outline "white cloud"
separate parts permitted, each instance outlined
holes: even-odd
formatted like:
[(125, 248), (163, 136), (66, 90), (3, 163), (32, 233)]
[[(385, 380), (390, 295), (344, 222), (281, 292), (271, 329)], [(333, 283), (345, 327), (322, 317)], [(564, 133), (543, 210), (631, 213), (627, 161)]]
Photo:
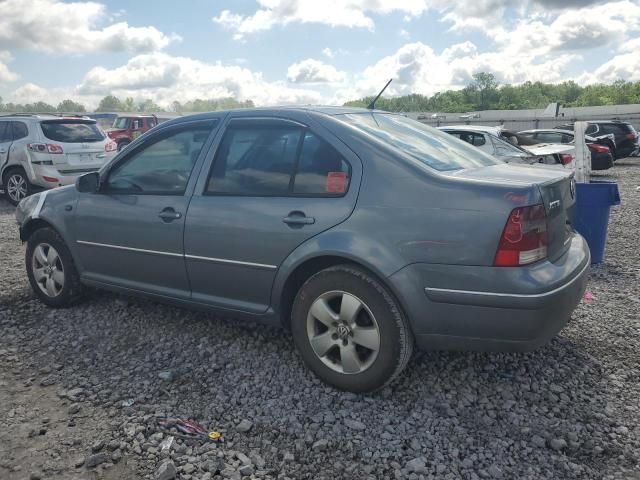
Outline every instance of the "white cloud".
[(533, 81), (555, 82), (565, 80), (567, 66), (576, 59), (576, 55), (564, 54), (558, 55), (551, 59), (538, 61), (532, 57), (513, 58), (506, 56), (501, 52), (479, 52), (476, 46), (469, 41), (450, 46), (439, 54), (426, 44), (419, 42), (405, 44), (393, 54), (383, 58), (365, 69), (352, 84), (338, 90), (334, 100), (340, 102), (377, 93), (389, 78), (394, 78), (385, 95), (405, 95), (411, 93), (429, 95), (446, 90), (462, 88), (471, 82), (473, 73), (484, 72), (492, 72), (501, 83), (521, 83), (528, 80)]
[(173, 40), (180, 39), (175, 35), (167, 35), (152, 26), (138, 27), (129, 26), (126, 22), (113, 23), (103, 27), (97, 26), (109, 20), (109, 15), (104, 5), (93, 2), (78, 2), (68, 3), (55, 0), (1, 0), (0, 5), (0, 49), (29, 49), (47, 53), (65, 54), (70, 53), (86, 53), (106, 51), (148, 52), (164, 48)]
[(212, 98), (231, 97), (241, 100), (251, 100), (258, 105), (266, 105), (300, 103), (319, 103), (321, 95), (314, 90), (288, 87), (284, 82), (270, 82), (265, 80), (262, 74), (237, 65), (224, 65), (220, 63), (209, 63), (186, 57), (172, 56), (164, 53), (157, 52), (135, 56), (124, 65), (113, 69), (97, 67), (89, 71), (76, 89), (77, 94), (98, 98), (110, 93), (122, 97), (130, 96), (136, 99), (152, 98), (158, 103), (167, 105), (174, 100), (183, 102), (199, 98)]
[(334, 58), (335, 56), (335, 52), (329, 48), (327, 47), (322, 50), (322, 54), (328, 58)]
[(251, 15), (240, 15), (224, 9), (213, 21), (234, 32), (234, 38), (240, 39), (247, 35), (270, 29), (277, 25), (287, 25), (291, 23), (315, 23), (328, 25), (334, 27), (365, 28), (373, 31), (375, 24), (369, 13), (384, 14), (396, 11), (404, 13), (412, 17), (420, 15), (428, 8), (428, 0), (327, 0), (323, 1), (311, 0), (256, 0), (261, 7)]
[(293, 83), (335, 83), (343, 81), (346, 76), (344, 72), (341, 72), (331, 65), (326, 64), (321, 61), (309, 58), (300, 62), (295, 63), (288, 67), (287, 74), (287, 79)]

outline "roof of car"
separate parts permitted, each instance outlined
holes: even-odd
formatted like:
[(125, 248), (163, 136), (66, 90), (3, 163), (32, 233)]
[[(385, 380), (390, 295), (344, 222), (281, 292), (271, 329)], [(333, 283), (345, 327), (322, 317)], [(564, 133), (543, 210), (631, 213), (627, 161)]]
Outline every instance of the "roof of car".
[(481, 132), (490, 133), (497, 136), (504, 128), (500, 126), (490, 126), (468, 125), (448, 125), (446, 126), (437, 127), (437, 128), (443, 130), (449, 129), (462, 130)]
[(52, 113), (13, 113), (9, 114), (4, 114), (0, 115), (0, 118), (5, 119), (9, 119), (14, 118), (18, 119), (31, 118), (41, 120), (50, 120), (54, 119), (69, 120), (73, 119), (92, 120), (92, 119), (86, 116), (82, 115), (60, 114)]

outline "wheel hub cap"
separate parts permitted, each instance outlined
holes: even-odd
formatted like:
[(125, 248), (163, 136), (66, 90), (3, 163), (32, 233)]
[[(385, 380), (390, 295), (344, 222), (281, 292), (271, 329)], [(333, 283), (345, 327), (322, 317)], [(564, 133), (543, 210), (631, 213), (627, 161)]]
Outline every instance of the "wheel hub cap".
[(57, 296), (63, 291), (65, 280), (64, 268), (58, 253), (54, 247), (45, 243), (43, 243), (36, 246), (33, 253), (32, 260), (32, 269), (33, 277), (39, 289), (46, 295), (52, 298)]
[(309, 342), (314, 353), (325, 365), (337, 372), (345, 374), (356, 374), (367, 370), (373, 363), (377, 357), (381, 342), (380, 333), (376, 319), (369, 308), (363, 301), (351, 294), (343, 291), (332, 291), (320, 295), (312, 304), (307, 316), (307, 333)]

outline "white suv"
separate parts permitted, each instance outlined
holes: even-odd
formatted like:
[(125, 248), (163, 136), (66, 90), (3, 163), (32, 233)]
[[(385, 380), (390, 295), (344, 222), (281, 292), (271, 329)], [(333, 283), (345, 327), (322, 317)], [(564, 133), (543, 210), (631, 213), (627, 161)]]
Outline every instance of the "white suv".
[(0, 117), (0, 178), (8, 201), (15, 205), (25, 197), (38, 190), (52, 188), (73, 183), (79, 175), (97, 170), (117, 153), (117, 145), (97, 126), (96, 121), (87, 117), (73, 116), (60, 116), (52, 114), (15, 114)]

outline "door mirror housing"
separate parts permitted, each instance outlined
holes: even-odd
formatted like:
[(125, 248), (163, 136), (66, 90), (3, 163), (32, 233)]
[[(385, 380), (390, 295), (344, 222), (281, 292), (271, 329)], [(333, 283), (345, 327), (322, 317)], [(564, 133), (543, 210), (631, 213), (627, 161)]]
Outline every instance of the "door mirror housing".
[(96, 193), (99, 189), (100, 181), (100, 177), (99, 172), (92, 172), (78, 177), (75, 183), (75, 187), (78, 192), (85, 193)]

